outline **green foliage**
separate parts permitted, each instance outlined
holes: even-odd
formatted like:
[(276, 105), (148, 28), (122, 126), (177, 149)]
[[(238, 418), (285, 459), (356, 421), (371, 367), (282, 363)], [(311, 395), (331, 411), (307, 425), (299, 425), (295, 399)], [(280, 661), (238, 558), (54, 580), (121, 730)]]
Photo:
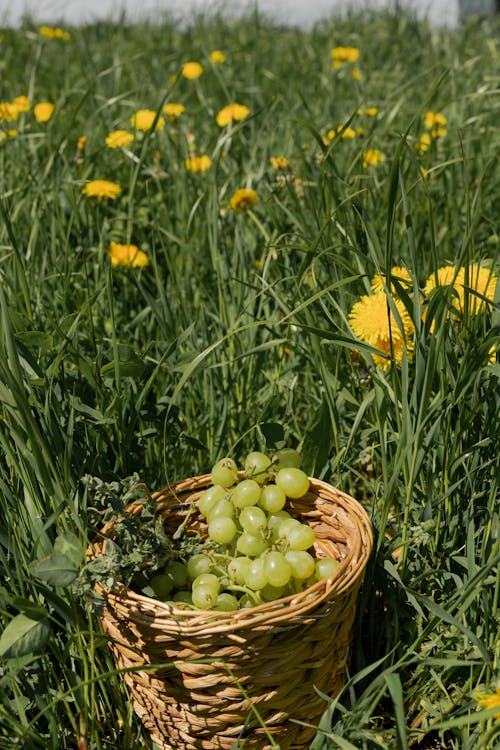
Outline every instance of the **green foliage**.
[[(368, 14), (332, 20), (308, 32), (273, 27), (256, 14), (242, 21), (196, 19), (183, 31), (166, 19), (153, 25), (98, 24), (70, 31), (70, 40), (42, 38), (33, 24), (3, 32), (1, 98), (6, 103), (25, 93), (32, 106), (14, 122), (0, 121), (0, 307), (0, 719), (0, 748), (31, 750), (86, 746), (90, 749), (149, 747), (92, 609), (92, 581), (131, 580), (144, 562), (158, 566), (170, 550), (147, 502), (150, 525), (123, 524), (123, 539), (101, 563), (85, 563), (85, 550), (105, 522), (120, 515), (134, 485), (153, 489), (208, 470), (218, 458), (230, 454), (238, 460), (254, 449), (299, 448), (307, 470), (357, 497), (370, 511), (377, 541), (360, 598), (348, 684), (336, 700), (328, 699), (313, 749), (428, 747), (435, 740), (454, 750), (491, 750), (500, 737), (494, 710), (478, 710), (475, 692), (494, 693), (499, 677), (499, 371), (500, 299), (475, 288), (470, 273), (476, 263), (498, 274), (498, 118), (494, 96), (498, 70), (497, 21), (471, 23), (455, 31), (435, 30), (404, 15)], [(388, 352), (386, 369), (377, 366), (377, 347), (354, 336), (349, 314), (377, 274), (385, 274), (388, 304), (399, 328), (403, 312), (412, 321), (412, 351)], [(141, 133), (124, 150), (105, 147), (109, 131), (130, 128), (130, 115), (144, 107), (160, 112), (166, 101), (182, 102), (186, 112), (161, 130)], [(150, 259), (143, 268), (110, 265), (109, 242), (137, 245)], [(446, 265), (467, 269), (462, 296), (448, 285), (426, 291), (427, 281)], [(94, 200), (81, 193), (92, 179), (111, 179), (123, 188), (116, 200)], [(221, 129), (214, 118), (224, 105), (237, 101), (249, 107), (250, 117)], [(228, 206), (235, 189), (255, 188), (259, 203), (239, 215)], [(360, 48), (357, 63), (333, 68), (330, 50), (339, 44)], [(424, 120), (426, 111), (445, 113), (447, 134), (432, 138)], [(203, 174), (187, 171), (185, 161), (192, 153), (209, 155), (213, 165)], [(48, 123), (35, 121), (32, 104), (49, 99), (57, 106)], [(179, 75), (185, 60), (200, 60), (204, 75), (192, 82)], [(377, 165), (364, 166), (367, 149), (378, 149), (386, 158)], [(409, 286), (390, 278), (395, 265), (408, 270)], [(269, 159), (285, 156), (290, 168), (275, 171)], [(210, 63), (210, 50), (223, 49), (226, 63)]]

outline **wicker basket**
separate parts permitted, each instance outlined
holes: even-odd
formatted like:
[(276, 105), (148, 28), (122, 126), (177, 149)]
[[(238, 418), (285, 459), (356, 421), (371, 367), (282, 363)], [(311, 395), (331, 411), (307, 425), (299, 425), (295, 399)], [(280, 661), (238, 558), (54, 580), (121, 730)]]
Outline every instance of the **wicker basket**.
[[(316, 534), (316, 555), (334, 557), (342, 562), (334, 574), (299, 594), (250, 609), (227, 612), (182, 610), (124, 588), (111, 592), (102, 591), (108, 602), (101, 621), (120, 669), (155, 664), (161, 667), (124, 673), (135, 710), (157, 745), (178, 750), (229, 750), (234, 747), (262, 749), (270, 747), (269, 733), (282, 750), (292, 750), (308, 746), (327, 704), (318, 691), (334, 698), (344, 684), (351, 643), (357, 596), (372, 546), (371, 524), (366, 513), (357, 501), (322, 481), (311, 479), (310, 491), (300, 500), (288, 501), (286, 509), (302, 522), (310, 524)], [(174, 532), (202, 491), (211, 483), (209, 475), (184, 480), (154, 494), (168, 534)], [(188, 528), (203, 534), (207, 527), (197, 510), (189, 519)], [(102, 541), (92, 546), (91, 556), (103, 554)], [(128, 510), (140, 514), (141, 503), (133, 503)], [(265, 733), (256, 716), (256, 710), (269, 730)], [(109, 534), (113, 527), (102, 529)]]

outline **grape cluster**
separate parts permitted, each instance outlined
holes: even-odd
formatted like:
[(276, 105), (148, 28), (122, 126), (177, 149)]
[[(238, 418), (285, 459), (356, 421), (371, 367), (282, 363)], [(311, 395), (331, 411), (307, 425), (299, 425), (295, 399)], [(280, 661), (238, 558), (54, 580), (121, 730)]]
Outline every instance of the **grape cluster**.
[(331, 558), (316, 559), (310, 551), (315, 541), (315, 534), (311, 527), (292, 517), (284, 508), (287, 499), (301, 498), (309, 489), (309, 478), (301, 468), (301, 455), (293, 449), (282, 449), (271, 457), (256, 451), (248, 454), (244, 463), (244, 471), (239, 472), (235, 461), (227, 456), (214, 465), (211, 472), (212, 485), (203, 492), (198, 500), (198, 510), (207, 522), (208, 536), (202, 550), (185, 561), (174, 560), (148, 582), (157, 597), (176, 605), (205, 610), (231, 611), (255, 606), (299, 592), (333, 573), (339, 565), (338, 561)]

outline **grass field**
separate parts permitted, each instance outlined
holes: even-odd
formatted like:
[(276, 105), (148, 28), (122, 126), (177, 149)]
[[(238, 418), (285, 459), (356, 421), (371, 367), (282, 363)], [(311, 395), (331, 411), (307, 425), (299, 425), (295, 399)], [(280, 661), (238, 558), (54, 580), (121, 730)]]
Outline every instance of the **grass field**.
[[(218, 458), (288, 445), (301, 451), (305, 469), (358, 498), (371, 515), (376, 544), (360, 597), (348, 683), (336, 702), (328, 702), (313, 750), (365, 748), (492, 750), (500, 745), (499, 595), (500, 379), (498, 90), (500, 55), (498, 19), (441, 32), (405, 16), (367, 15), (335, 19), (309, 32), (272, 28), (256, 15), (237, 21), (197, 19), (183, 32), (162, 18), (156, 25), (105, 24), (59, 30), (29, 24), (1, 32), (0, 129), (0, 571), (0, 748), (30, 750), (137, 750), (151, 745), (131, 707), (95, 617), (71, 582), (95, 531), (88, 477), (124, 485), (134, 476), (153, 489), (207, 471)], [(70, 569), (48, 572), (40, 562), (55, 551)]]

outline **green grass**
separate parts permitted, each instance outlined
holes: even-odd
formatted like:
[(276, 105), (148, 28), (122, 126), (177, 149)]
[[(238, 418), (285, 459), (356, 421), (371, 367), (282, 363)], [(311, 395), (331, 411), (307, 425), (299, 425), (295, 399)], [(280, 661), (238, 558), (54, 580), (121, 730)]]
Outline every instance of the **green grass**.
[[(424, 283), (440, 266), (481, 263), (498, 275), (498, 21), (471, 23), (456, 31), (434, 30), (406, 16), (362, 14), (324, 24), (308, 32), (273, 28), (257, 15), (243, 21), (197, 19), (183, 32), (164, 19), (153, 25), (99, 24), (71, 31), (70, 41), (43, 38), (28, 20), (21, 30), (3, 30), (0, 99), (7, 102), (19, 95), (56, 104), (47, 123), (36, 123), (32, 109), (0, 127), (18, 132), (0, 142), (0, 445), (0, 613), (5, 631), (0, 640), (0, 748), (129, 750), (151, 746), (130, 706), (96, 620), (70, 588), (36, 577), (34, 563), (48, 555), (61, 534), (77, 565), (92, 534), (84, 476), (117, 482), (136, 473), (151, 488), (208, 470), (216, 459), (285, 443), (302, 451), (306, 470), (356, 496), (371, 513), (376, 547), (360, 598), (348, 685), (336, 701), (328, 702), (313, 749), (427, 747), (438, 738), (443, 748), (493, 750), (500, 737), (493, 711), (478, 710), (473, 691), (494, 692), (499, 679), (499, 365), (489, 360), (499, 341), (499, 297), (480, 314), (472, 314), (478, 295), (465, 293), (464, 313), (458, 313), (449, 287), (425, 296)], [(413, 356), (380, 370), (349, 325), (349, 313), (377, 273), (388, 274), (392, 266), (405, 266), (413, 287), (398, 286), (389, 304), (400, 298), (415, 328)], [(166, 101), (182, 102), (187, 109), (176, 124), (138, 138), (123, 151), (104, 146), (109, 131), (130, 128), (130, 116), (141, 107), (160, 111)], [(145, 268), (110, 267), (108, 242), (136, 243), (151, 260)], [(420, 155), (415, 148), (428, 110), (445, 114), (448, 132)], [(88, 179), (119, 182), (123, 190), (116, 201), (88, 199), (81, 192)], [(233, 128), (218, 128), (214, 115), (231, 101), (248, 105), (251, 115)], [(239, 215), (228, 207), (235, 189), (255, 188), (259, 203)], [(190, 143), (214, 162), (207, 172), (195, 175), (184, 168)], [(335, 70), (329, 50), (336, 46), (357, 46), (360, 60)], [(201, 61), (204, 75), (191, 82), (179, 75), (185, 60)], [(322, 141), (328, 131), (347, 124), (364, 135)], [(379, 148), (386, 160), (364, 169), (363, 151)], [(286, 156), (292, 166), (286, 177), (269, 164), (272, 156)], [(211, 65), (208, 55), (220, 48), (228, 59)], [(87, 136), (85, 149), (77, 150), (78, 137)]]

